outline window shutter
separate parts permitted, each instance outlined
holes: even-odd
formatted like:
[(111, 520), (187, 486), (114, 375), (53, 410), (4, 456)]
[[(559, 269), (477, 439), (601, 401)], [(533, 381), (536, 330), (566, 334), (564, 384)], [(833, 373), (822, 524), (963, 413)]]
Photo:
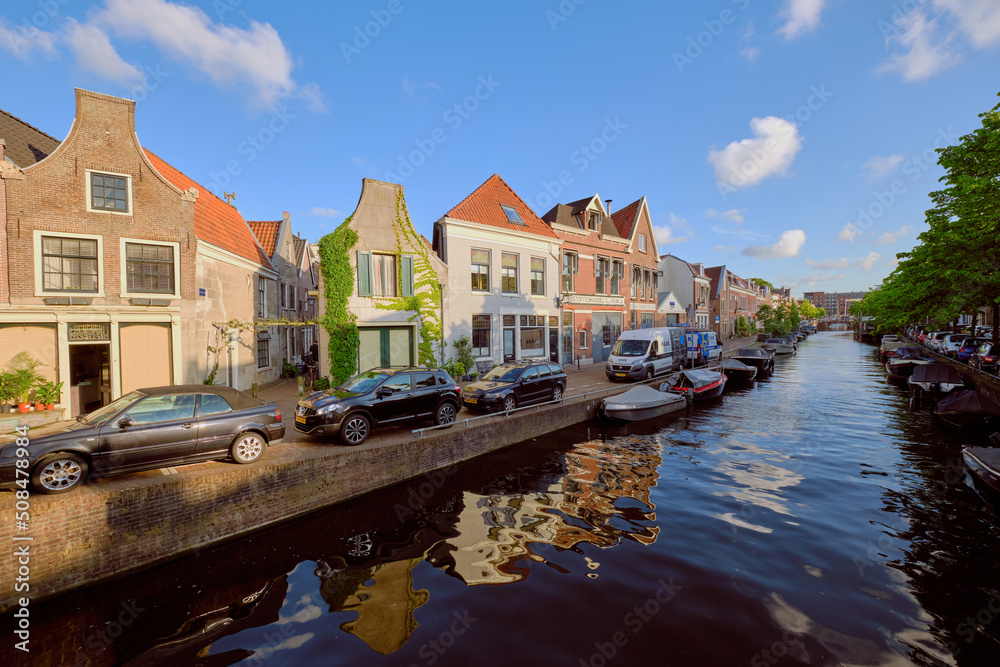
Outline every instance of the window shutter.
[(401, 296), (406, 297), (410, 297), (414, 296), (414, 272), (413, 257), (409, 255), (403, 255), (401, 258), (401, 286), (402, 292)]
[(371, 257), (370, 253), (358, 251), (357, 256), (358, 292), (358, 296), (372, 296), (371, 277)]

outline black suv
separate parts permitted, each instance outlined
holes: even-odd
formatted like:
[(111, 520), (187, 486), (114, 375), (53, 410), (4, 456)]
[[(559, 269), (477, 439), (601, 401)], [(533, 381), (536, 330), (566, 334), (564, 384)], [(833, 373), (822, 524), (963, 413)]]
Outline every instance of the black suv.
[(341, 443), (347, 445), (358, 445), (365, 441), (373, 427), (399, 424), (420, 419), (433, 419), (436, 425), (452, 424), (461, 408), (460, 387), (446, 371), (421, 367), (371, 369), (356, 376), (339, 387), (311, 394), (299, 402), (295, 411), (295, 428), (300, 432), (312, 435), (338, 435)]
[(540, 361), (511, 361), (496, 367), (487, 373), (477, 382), (467, 385), (461, 393), (466, 407), (484, 411), (496, 410), (509, 411), (519, 406), (539, 402), (561, 399), (566, 387), (567, 377), (560, 364), (539, 360)]

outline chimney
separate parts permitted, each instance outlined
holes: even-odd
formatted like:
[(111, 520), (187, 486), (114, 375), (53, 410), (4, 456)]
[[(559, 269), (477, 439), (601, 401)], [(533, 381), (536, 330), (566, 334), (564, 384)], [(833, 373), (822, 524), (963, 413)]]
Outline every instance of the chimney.
[(608, 198), (610, 199), (603, 200), (605, 201), (606, 209), (608, 215), (611, 215), (611, 204), (613, 200), (613, 199)]

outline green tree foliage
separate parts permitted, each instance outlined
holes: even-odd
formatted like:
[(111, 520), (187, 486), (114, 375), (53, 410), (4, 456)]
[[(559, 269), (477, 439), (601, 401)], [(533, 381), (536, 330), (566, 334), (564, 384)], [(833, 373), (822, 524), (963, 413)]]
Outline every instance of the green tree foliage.
[[(882, 329), (900, 328), (914, 322), (930, 321), (941, 323), (954, 322), (961, 314), (974, 312), (984, 307), (992, 309), (995, 323), (1000, 317), (1000, 172), (1000, 104), (980, 115), (982, 127), (961, 138), (958, 145), (938, 149), (939, 163), (945, 170), (943, 189), (929, 194), (935, 206), (926, 212), (927, 230), (919, 235), (920, 244), (911, 251), (898, 254), (899, 264), (880, 289), (869, 293), (859, 306), (859, 312), (876, 316)], [(1000, 327), (994, 327), (994, 343), (998, 342)]]
[(759, 278), (753, 278), (752, 281), (758, 286), (764, 286), (768, 287), (772, 291), (775, 289), (773, 284), (763, 279)]
[(338, 385), (348, 380), (356, 371), (360, 338), (355, 315), (348, 310), (348, 300), (354, 290), (355, 278), (351, 265), (349, 251), (358, 242), (358, 235), (350, 226), (350, 216), (334, 231), (322, 238), (319, 243), (320, 264), (323, 277), (326, 308), (321, 322), (330, 337), (328, 350), (332, 383)]

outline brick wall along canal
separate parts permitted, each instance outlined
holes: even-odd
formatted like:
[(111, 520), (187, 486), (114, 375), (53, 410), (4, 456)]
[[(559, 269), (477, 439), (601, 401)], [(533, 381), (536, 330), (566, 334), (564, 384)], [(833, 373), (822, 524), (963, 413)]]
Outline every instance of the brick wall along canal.
[(18, 655), (6, 631), (0, 664), (109, 665), (563, 665), (662, 664), (667, 665), (1000, 664), (1000, 536), (997, 519), (965, 481), (958, 436), (938, 428), (929, 414), (908, 413), (905, 398), (886, 383), (870, 347), (853, 341), (850, 333), (829, 332), (802, 341), (797, 356), (780, 358), (773, 378), (672, 419), (611, 429), (588, 423), (369, 495), (119, 581), (33, 605), (31, 655)]

